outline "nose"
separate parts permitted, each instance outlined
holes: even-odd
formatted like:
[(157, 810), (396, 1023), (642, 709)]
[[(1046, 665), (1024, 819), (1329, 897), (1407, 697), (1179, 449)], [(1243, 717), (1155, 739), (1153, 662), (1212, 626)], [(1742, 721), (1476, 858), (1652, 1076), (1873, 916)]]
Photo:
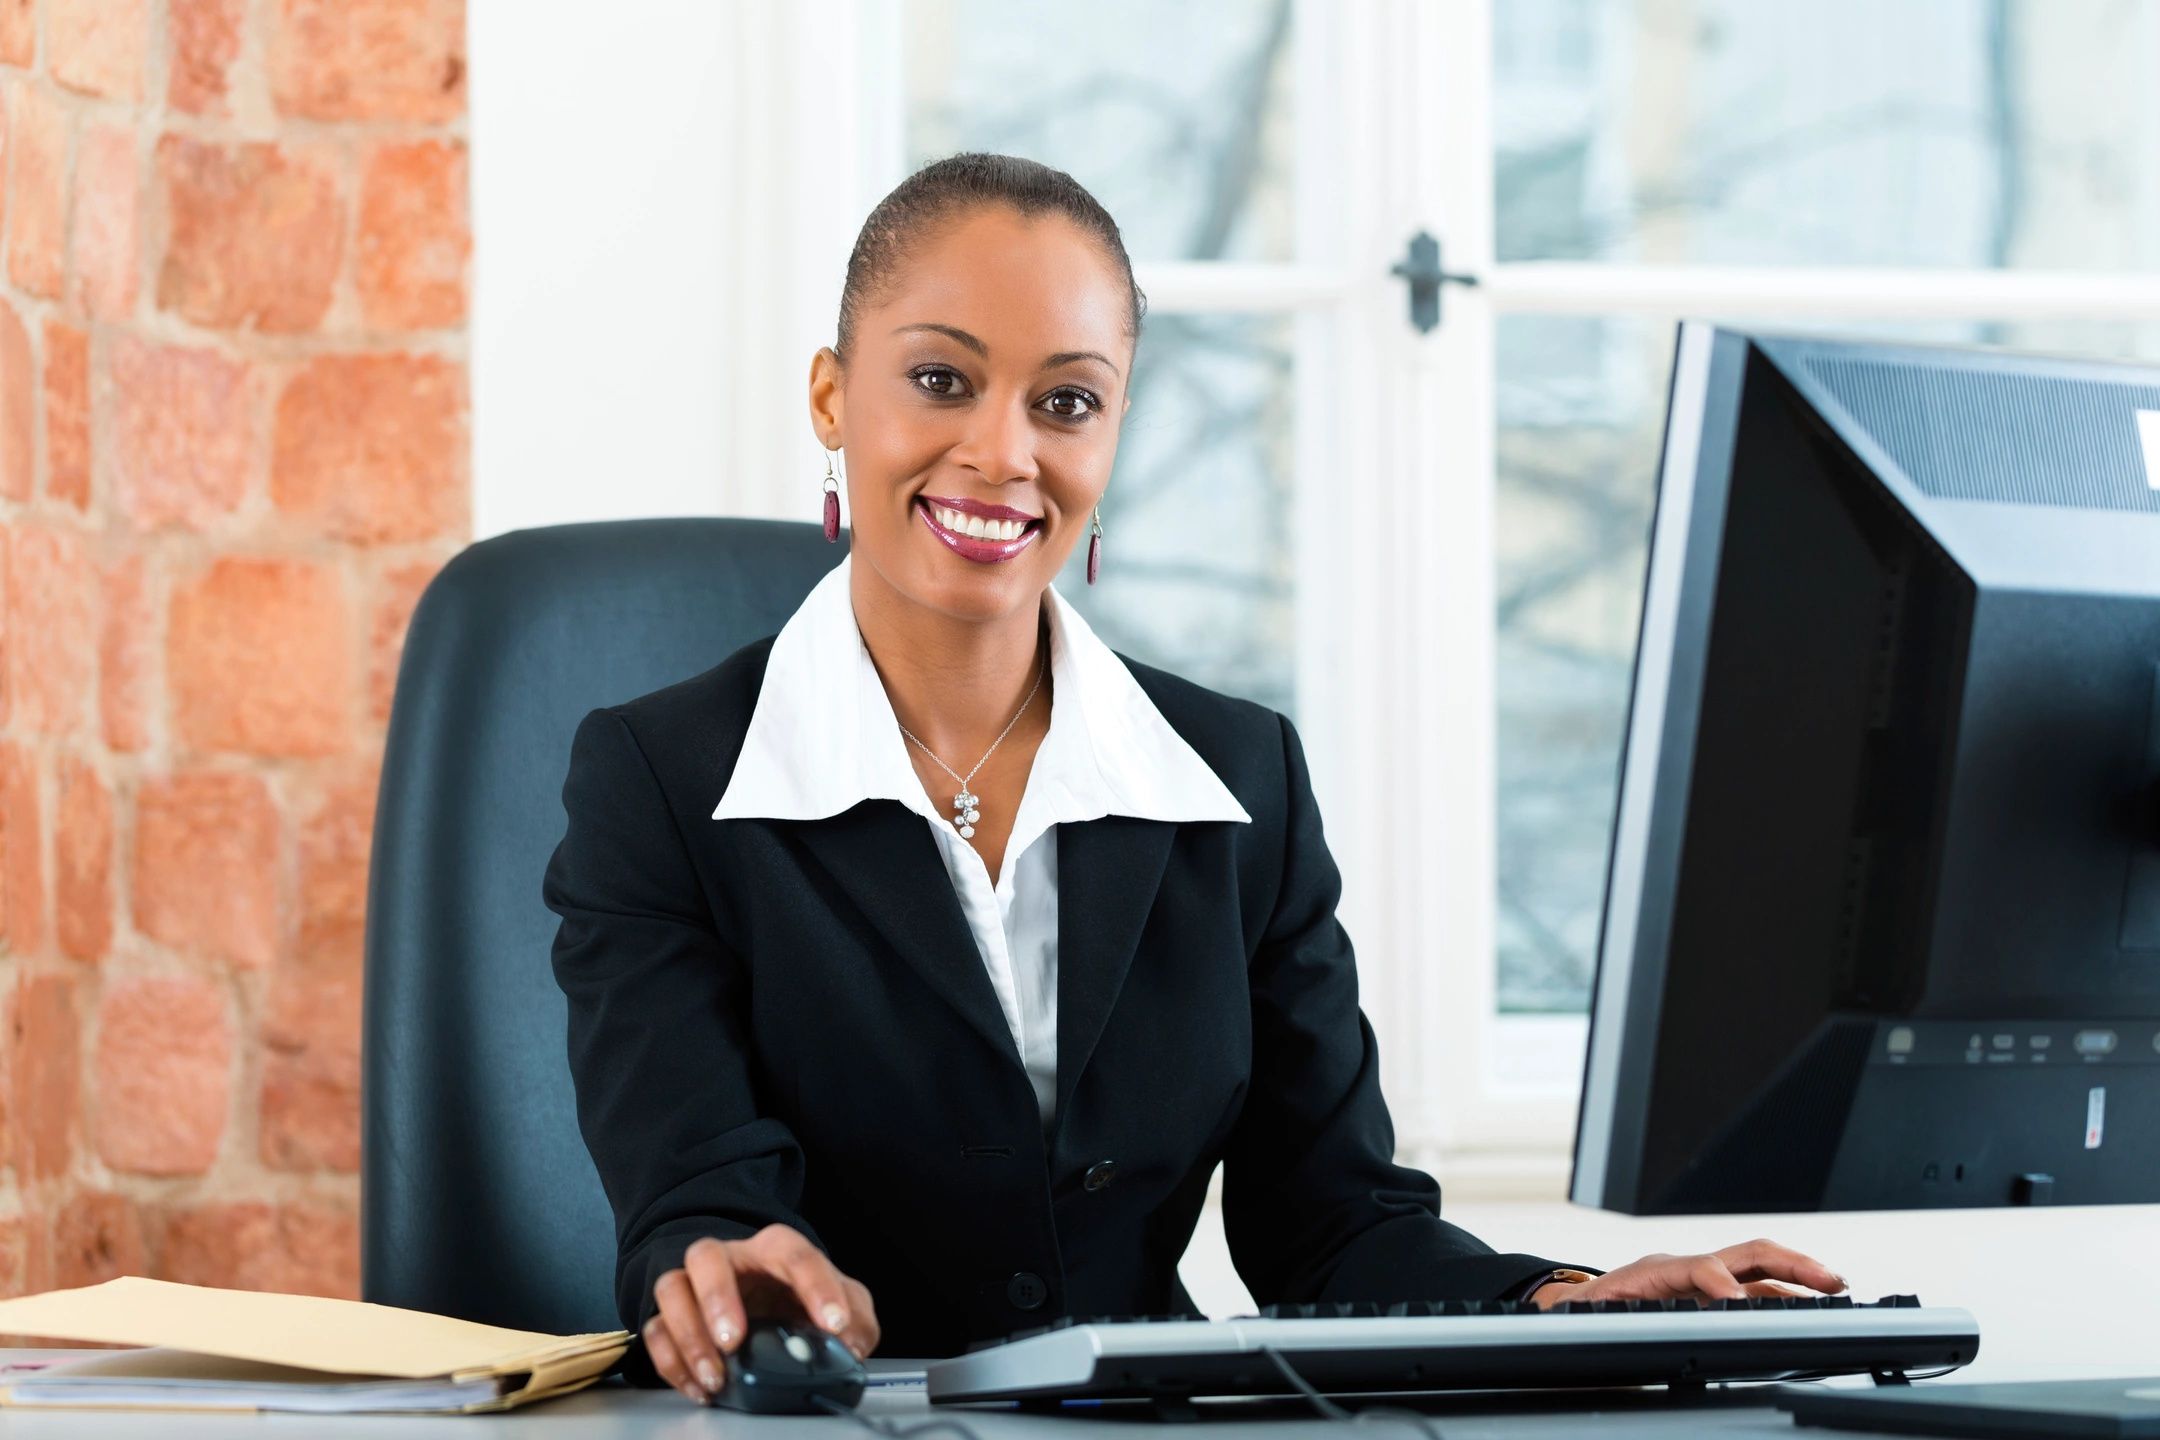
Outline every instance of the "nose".
[(1007, 400), (989, 401), (972, 409), (961, 441), (951, 453), (955, 462), (972, 468), (991, 484), (1000, 485), (1015, 480), (1035, 479), (1037, 470), (1033, 455), (1036, 436), (1023, 396)]

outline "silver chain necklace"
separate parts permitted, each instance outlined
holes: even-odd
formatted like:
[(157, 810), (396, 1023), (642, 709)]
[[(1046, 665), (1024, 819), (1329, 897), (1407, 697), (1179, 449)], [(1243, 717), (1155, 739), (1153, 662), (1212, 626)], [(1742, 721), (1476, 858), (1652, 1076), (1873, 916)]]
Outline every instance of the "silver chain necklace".
[(1047, 665), (1046, 659), (1038, 666), (1038, 673), (1034, 683), (1020, 707), (976, 765), (964, 776), (947, 765), (923, 742), (903, 725), (899, 726), (901, 733), (916, 744), (938, 766), (959, 781), (961, 787), (952, 800), (957, 815), (953, 821), (962, 839), (972, 839), (980, 814), (977, 797), (968, 789), (973, 775), (982, 768), (1031, 703), (1041, 684)]

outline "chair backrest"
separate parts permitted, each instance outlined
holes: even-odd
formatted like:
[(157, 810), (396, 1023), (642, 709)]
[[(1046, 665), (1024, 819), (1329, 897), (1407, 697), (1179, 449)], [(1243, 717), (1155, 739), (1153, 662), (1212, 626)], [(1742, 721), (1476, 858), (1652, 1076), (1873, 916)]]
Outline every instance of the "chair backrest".
[(780, 626), (845, 550), (808, 523), (676, 517), (519, 530), (474, 544), (450, 561), (422, 594), (404, 643), (381, 772), (368, 888), (363, 1009), (362, 1298), (513, 1327), (568, 1333), (620, 1328), (613, 1301), (614, 1220), (578, 1128), (566, 1053), (566, 1006), (549, 964), (558, 918), (541, 902), (541, 876), (566, 823), (560, 797), (573, 731), (584, 714), (695, 675)]

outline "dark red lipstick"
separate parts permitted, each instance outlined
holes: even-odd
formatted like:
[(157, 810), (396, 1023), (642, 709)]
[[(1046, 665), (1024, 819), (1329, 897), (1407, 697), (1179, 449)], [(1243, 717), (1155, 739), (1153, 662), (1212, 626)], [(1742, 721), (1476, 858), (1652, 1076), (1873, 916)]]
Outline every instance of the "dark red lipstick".
[[(1013, 558), (1027, 548), (1042, 530), (1042, 518), (1008, 506), (963, 498), (917, 495), (913, 506), (933, 535), (959, 556), (980, 563), (995, 563)], [(971, 535), (962, 527), (974, 521), (982, 522), (991, 531), (987, 535)]]

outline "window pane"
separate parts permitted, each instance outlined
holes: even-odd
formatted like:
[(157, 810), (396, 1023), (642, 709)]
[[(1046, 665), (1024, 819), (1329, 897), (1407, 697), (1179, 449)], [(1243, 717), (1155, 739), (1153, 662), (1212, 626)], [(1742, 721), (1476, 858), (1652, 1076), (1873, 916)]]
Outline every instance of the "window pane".
[(1494, 8), (1497, 243), (1501, 259), (1597, 259), (1672, 262), (2141, 269), (2160, 265), (2160, 9), (2143, 0), (1833, 0), (1782, 6), (1752, 0), (1513, 0)]
[[(1586, 1009), (1594, 961), (1674, 334), (1672, 319), (1521, 315), (1501, 318), (1497, 336), (1498, 991), (1503, 1011)], [(1989, 343), (2021, 350), (2160, 360), (2160, 327), (2078, 322), (1778, 322), (1759, 328), (1964, 344)]]
[(1103, 560), (1097, 585), (1084, 583), (1085, 541), (1077, 546), (1057, 585), (1113, 648), (1209, 687), (1244, 696), (1293, 714), (1295, 644), (1292, 517), (1293, 331), (1287, 316), (1157, 315), (1148, 318), (1134, 368), (1133, 404), (1124, 421), (1116, 467), (1102, 503)]
[(1156, 0), (1097, 0), (1083, 7), (1035, 0), (911, 0), (903, 7), (908, 169), (965, 149), (1024, 155), (1068, 172), (1101, 202), (1121, 227), (1129, 255), (1136, 261), (1202, 260), (1285, 261), (1294, 258), (1292, 0), (1211, 0), (1206, 4), (1163, 4)]

